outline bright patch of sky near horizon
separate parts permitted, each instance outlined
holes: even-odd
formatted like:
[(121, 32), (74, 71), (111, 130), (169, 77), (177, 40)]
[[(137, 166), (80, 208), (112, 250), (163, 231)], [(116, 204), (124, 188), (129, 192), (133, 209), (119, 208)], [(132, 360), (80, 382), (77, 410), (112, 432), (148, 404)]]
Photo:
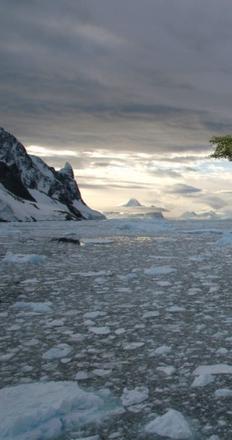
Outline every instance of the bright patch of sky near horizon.
[(170, 212), (165, 215), (177, 216), (182, 212), (192, 210), (198, 211), (213, 210), (229, 213), (232, 178), (230, 164), (223, 160), (215, 162), (203, 154), (196, 156), (170, 155), (166, 158), (146, 153), (119, 153), (114, 156), (106, 150), (76, 152), (72, 151), (53, 150), (50, 148), (31, 146), (27, 148), (30, 154), (40, 155), (49, 165), (54, 165), (54, 160), (61, 164), (57, 168), (63, 165), (62, 161), (68, 160), (74, 163), (74, 172), (83, 195), (90, 205), (98, 209), (109, 210), (117, 208), (134, 195), (144, 205), (153, 205), (166, 208)]
[(99, 209), (111, 209), (134, 197), (146, 204), (162, 205), (175, 215), (183, 211), (215, 210), (222, 212), (230, 212), (232, 175), (230, 165), (225, 161), (213, 161), (208, 158), (210, 150), (208, 140), (212, 135), (231, 133), (232, 73), (231, 41), (232, 37), (232, 3), (225, 0), (153, 0), (120, 0), (116, 2), (107, 0), (50, 0), (30, 1), (2, 0), (0, 22), (0, 57), (1, 61), (0, 82), (0, 125), (14, 134), (28, 147), (29, 152), (43, 157), (49, 164), (59, 169), (67, 159), (72, 163), (84, 197), (90, 205)]

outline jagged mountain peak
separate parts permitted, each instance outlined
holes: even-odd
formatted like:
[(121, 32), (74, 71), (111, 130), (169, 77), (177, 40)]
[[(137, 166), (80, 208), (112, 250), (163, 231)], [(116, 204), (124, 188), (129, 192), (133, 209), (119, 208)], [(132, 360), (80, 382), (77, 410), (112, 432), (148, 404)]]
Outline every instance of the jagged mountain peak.
[(74, 172), (72, 166), (69, 162), (66, 162), (63, 168), (62, 167), (59, 171), (60, 174), (66, 175), (71, 178), (74, 179)]
[(140, 202), (136, 199), (135, 198), (131, 198), (127, 201), (128, 202), (122, 205), (124, 207), (140, 207), (142, 206)]
[[(0, 161), (1, 169), (5, 171), (0, 174), (0, 215), (0, 219), (4, 219), (1, 210), (1, 195), (4, 202), (4, 211), (8, 213), (15, 209), (9, 198), (17, 196), (17, 201), (25, 204), (25, 200), (29, 203), (35, 202), (33, 205), (28, 207), (28, 212), (33, 211), (33, 219), (38, 218), (36, 209), (40, 209), (41, 203), (49, 205), (48, 212), (52, 211), (51, 216), (53, 211), (62, 213), (63, 218), (81, 219), (104, 218), (104, 216), (96, 211), (90, 209), (84, 202), (74, 176), (72, 167), (67, 161), (64, 167), (60, 171), (56, 171), (53, 167), (49, 167), (43, 160), (36, 156), (30, 156), (23, 145), (12, 135), (2, 128), (0, 132)], [(5, 209), (8, 202), (11, 203), (11, 209)], [(3, 190), (8, 192), (3, 194), (1, 194)], [(19, 219), (24, 219), (23, 214)], [(46, 219), (50, 219), (48, 213)], [(26, 220), (31, 219), (27, 215)], [(44, 219), (42, 215), (38, 217)]]

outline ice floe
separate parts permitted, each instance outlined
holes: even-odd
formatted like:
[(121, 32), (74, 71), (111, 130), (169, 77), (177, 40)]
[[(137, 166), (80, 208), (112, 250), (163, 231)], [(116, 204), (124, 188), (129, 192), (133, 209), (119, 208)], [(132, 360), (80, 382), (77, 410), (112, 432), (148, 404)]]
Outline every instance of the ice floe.
[(156, 349), (155, 349), (154, 353), (157, 355), (165, 355), (171, 352), (171, 347), (166, 345), (163, 345), (161, 346)]
[(123, 389), (123, 393), (121, 397), (122, 404), (127, 407), (128, 406), (140, 404), (142, 402), (143, 402), (148, 399), (149, 393), (149, 391), (147, 387), (141, 386), (139, 387), (137, 387), (131, 390), (126, 388)]
[(60, 343), (46, 351), (43, 355), (42, 357), (47, 360), (60, 359), (65, 357), (72, 351), (72, 347), (69, 345), (65, 343)]
[(222, 388), (221, 389), (217, 389), (214, 394), (216, 398), (231, 398), (232, 396), (232, 389)]
[(150, 268), (144, 269), (144, 274), (147, 275), (155, 276), (162, 275), (166, 275), (170, 274), (177, 271), (176, 270), (176, 269), (172, 267), (168, 266), (151, 266)]
[(205, 373), (197, 376), (192, 383), (191, 387), (202, 387), (206, 386), (211, 383), (214, 382), (215, 379), (213, 375), (211, 374)]
[(34, 313), (50, 313), (52, 310), (51, 305), (52, 307), (52, 303), (50, 301), (48, 302), (28, 302), (20, 301), (15, 303), (14, 303), (13, 307), (16, 309), (24, 311), (30, 311)]
[(109, 327), (96, 327), (92, 326), (94, 327), (89, 327), (89, 331), (90, 331), (96, 335), (109, 335), (111, 332)]
[(230, 374), (232, 374), (232, 365), (224, 364), (215, 364), (213, 365), (203, 365), (196, 368), (193, 373), (194, 375), (198, 375), (199, 376), (207, 374), (211, 375)]
[(77, 429), (96, 422), (98, 423), (106, 417), (115, 413), (119, 410), (119, 403), (113, 398), (108, 390), (103, 390), (96, 393), (84, 391), (74, 382), (69, 381), (63, 382), (39, 382), (6, 387), (0, 390), (0, 436), (1, 440), (46, 440), (59, 437), (66, 432), (69, 428), (74, 426)]
[(45, 263), (47, 259), (47, 257), (43, 255), (29, 254), (13, 254), (9, 252), (5, 256), (2, 260), (1, 262), (7, 264), (28, 264), (39, 265)]
[(161, 367), (157, 367), (157, 370), (162, 372), (168, 376), (169, 376), (173, 375), (176, 371), (176, 368), (173, 366), (159, 366)]
[(123, 350), (135, 350), (142, 347), (144, 344), (144, 342), (131, 342), (126, 344), (125, 344), (123, 348), (125, 349)]
[(150, 434), (157, 434), (163, 437), (167, 437), (171, 439), (182, 440), (188, 439), (192, 437), (192, 433), (189, 425), (187, 421), (183, 415), (178, 411), (170, 409), (164, 415), (156, 417), (153, 421), (149, 422), (145, 427), (145, 431)]

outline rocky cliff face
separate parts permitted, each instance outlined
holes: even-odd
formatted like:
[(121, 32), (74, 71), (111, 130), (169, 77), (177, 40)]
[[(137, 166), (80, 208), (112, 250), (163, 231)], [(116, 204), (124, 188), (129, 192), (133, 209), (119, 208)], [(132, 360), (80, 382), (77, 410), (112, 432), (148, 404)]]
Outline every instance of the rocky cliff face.
[(77, 220), (88, 219), (100, 219), (105, 217), (102, 214), (89, 208), (82, 199), (80, 191), (74, 177), (73, 169), (69, 163), (65, 164), (64, 168), (58, 171), (53, 168), (48, 166), (43, 160), (36, 156), (30, 156), (23, 145), (12, 135), (0, 127), (0, 219), (3, 221), (13, 221), (17, 220), (21, 221), (38, 220), (71, 219)]

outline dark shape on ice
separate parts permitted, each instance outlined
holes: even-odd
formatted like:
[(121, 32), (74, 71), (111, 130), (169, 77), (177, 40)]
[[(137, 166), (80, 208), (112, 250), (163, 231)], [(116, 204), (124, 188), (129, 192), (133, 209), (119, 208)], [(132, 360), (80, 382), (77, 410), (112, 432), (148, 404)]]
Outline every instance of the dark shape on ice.
[(60, 243), (69, 243), (73, 244), (80, 245), (80, 240), (78, 239), (69, 238), (65, 237), (62, 237), (58, 238), (54, 238), (50, 241), (52, 241)]

